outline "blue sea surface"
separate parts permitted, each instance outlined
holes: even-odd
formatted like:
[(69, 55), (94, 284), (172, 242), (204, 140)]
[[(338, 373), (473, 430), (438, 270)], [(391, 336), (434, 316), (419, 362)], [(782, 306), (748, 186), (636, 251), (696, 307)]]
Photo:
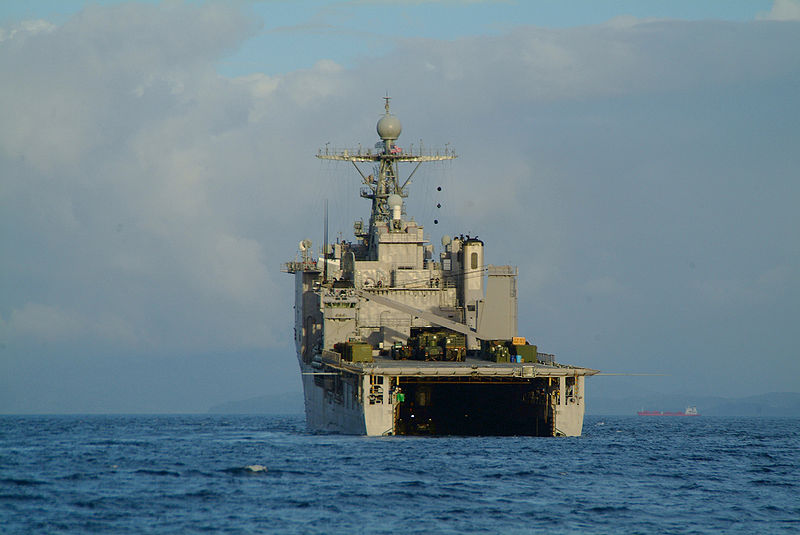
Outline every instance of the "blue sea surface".
[(586, 417), (583, 437), (566, 438), (494, 437), (363, 437), (307, 433), (302, 417), (195, 415), (187, 416), (0, 416), (0, 533), (392, 533), (800, 533), (800, 419), (698, 417), (694, 418)]

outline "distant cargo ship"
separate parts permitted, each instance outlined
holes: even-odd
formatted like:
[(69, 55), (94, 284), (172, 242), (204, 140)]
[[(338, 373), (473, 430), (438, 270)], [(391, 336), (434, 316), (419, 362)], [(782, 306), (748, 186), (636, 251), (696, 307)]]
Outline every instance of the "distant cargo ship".
[(699, 414), (696, 407), (692, 406), (688, 406), (685, 411), (680, 412), (658, 411), (647, 411), (643, 410), (636, 413), (640, 416), (699, 416)]

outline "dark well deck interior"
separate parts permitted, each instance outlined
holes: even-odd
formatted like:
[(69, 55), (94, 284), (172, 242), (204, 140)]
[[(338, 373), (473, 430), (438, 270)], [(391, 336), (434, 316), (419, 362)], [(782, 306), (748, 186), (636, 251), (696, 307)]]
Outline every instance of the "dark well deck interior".
[(492, 379), (463, 377), (439, 378), (415, 377), (399, 377), (399, 386), (405, 397), (405, 401), (397, 404), (395, 411), (395, 432), (400, 435), (487, 435), (498, 436), (509, 435), (552, 436), (553, 428), (551, 387), (546, 378), (524, 380), (508, 378), (496, 378)]
[(526, 363), (495, 363), (471, 357), (464, 362), (400, 361), (378, 356), (372, 363), (354, 363), (341, 361), (336, 353), (326, 352), (324, 360), (328, 366), (360, 375), (364, 374), (387, 377), (393, 393), (402, 392), (405, 399), (394, 407), (395, 433), (402, 435), (508, 435), (553, 436), (554, 407), (559, 395), (559, 377), (571, 377), (596, 374), (596, 370), (569, 366)]

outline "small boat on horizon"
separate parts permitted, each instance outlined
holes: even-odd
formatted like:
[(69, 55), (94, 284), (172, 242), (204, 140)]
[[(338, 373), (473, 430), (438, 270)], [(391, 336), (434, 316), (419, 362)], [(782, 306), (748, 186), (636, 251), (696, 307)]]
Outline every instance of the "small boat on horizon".
[(649, 411), (643, 410), (636, 412), (640, 416), (699, 416), (699, 412), (695, 406), (688, 406), (685, 410), (680, 412), (658, 411)]

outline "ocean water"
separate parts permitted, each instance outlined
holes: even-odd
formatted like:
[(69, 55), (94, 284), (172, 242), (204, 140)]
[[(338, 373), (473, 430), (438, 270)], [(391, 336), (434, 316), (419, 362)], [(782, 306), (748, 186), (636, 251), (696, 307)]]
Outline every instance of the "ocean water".
[(800, 533), (800, 419), (587, 417), (582, 438), (479, 437), (362, 437), (308, 434), (302, 417), (193, 415), (189, 416), (0, 416), (0, 533), (393, 533)]

